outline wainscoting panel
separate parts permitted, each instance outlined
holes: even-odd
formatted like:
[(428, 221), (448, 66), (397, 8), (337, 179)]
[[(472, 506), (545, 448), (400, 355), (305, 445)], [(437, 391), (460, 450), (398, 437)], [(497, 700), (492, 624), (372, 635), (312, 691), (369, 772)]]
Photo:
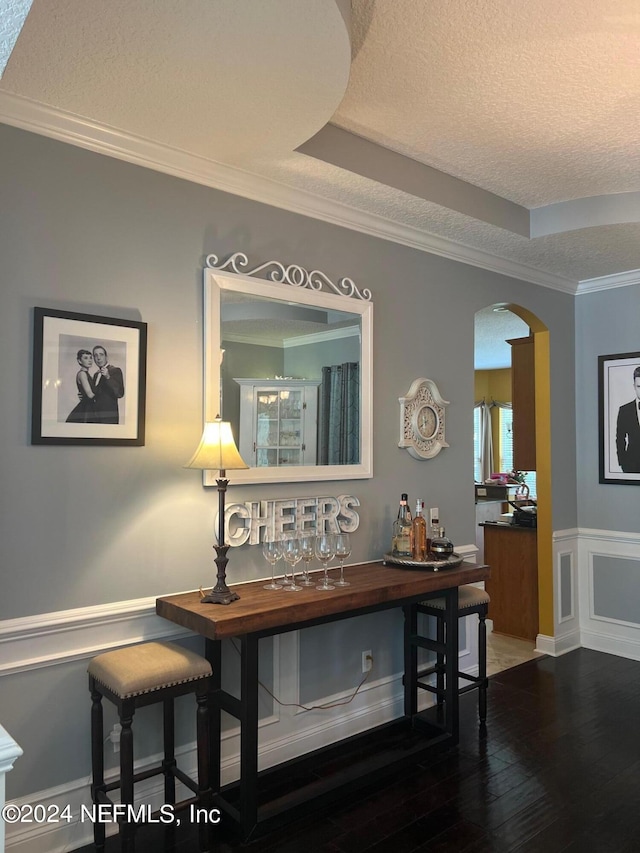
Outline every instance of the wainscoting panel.
[(635, 533), (588, 529), (579, 529), (579, 550), (580, 630), (582, 646), (636, 660), (640, 660), (640, 617), (637, 606), (640, 594), (640, 533)]
[(536, 646), (537, 651), (556, 656), (567, 652), (581, 645), (580, 638), (577, 577), (578, 547), (578, 529), (555, 531), (553, 537), (554, 628), (554, 637), (538, 635)]
[(0, 676), (32, 670), (65, 662), (90, 658), (102, 652), (139, 642), (155, 640), (170, 640), (193, 635), (188, 631), (155, 615), (155, 598), (146, 598), (0, 621)]

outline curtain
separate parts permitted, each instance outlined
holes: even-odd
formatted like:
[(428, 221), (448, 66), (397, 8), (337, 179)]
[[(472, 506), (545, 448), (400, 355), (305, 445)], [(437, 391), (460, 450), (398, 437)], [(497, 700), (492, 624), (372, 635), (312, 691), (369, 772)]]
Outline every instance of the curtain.
[(359, 464), (359, 449), (360, 429), (359, 408), (360, 394), (359, 365), (356, 361), (322, 367), (322, 379), (320, 387), (319, 408), (318, 465)]
[(480, 466), (481, 482), (488, 480), (495, 469), (494, 464), (493, 445), (492, 441), (491, 406), (484, 401), (480, 401), (473, 406), (479, 409), (480, 421), (479, 445), (480, 457)]

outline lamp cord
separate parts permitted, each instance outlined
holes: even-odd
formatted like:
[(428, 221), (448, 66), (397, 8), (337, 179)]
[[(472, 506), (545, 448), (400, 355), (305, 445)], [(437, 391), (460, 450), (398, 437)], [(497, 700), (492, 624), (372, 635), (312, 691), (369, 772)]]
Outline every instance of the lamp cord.
[[(306, 711), (315, 710), (324, 710), (349, 704), (356, 696), (364, 684), (368, 679), (370, 671), (365, 674), (365, 675), (349, 698), (334, 703), (330, 703), (308, 706), (303, 704), (282, 702), (271, 690), (258, 679), (258, 685), (279, 705), (283, 707), (296, 707)], [(231, 644), (238, 655), (241, 656), (241, 652), (231, 639)]]

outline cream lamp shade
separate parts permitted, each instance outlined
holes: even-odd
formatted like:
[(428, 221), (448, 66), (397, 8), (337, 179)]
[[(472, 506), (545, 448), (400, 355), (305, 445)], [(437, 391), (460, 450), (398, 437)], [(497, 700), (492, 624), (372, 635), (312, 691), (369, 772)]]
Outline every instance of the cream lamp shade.
[(247, 469), (249, 467), (242, 458), (235, 444), (230, 423), (222, 421), (218, 416), (214, 421), (205, 423), (201, 440), (192, 458), (184, 467), (198, 469), (219, 471), (220, 475), (216, 480), (218, 488), (218, 544), (213, 546), (216, 552), (217, 583), (210, 593), (202, 598), (202, 602), (226, 605), (239, 599), (239, 595), (230, 589), (226, 583), (227, 554), (229, 546), (224, 542), (225, 526), (225, 495), (228, 483), (225, 470)]
[(224, 471), (229, 470), (245, 469), (249, 467), (242, 458), (235, 444), (230, 423), (218, 418), (205, 424), (201, 440), (192, 458), (184, 467), (189, 468)]

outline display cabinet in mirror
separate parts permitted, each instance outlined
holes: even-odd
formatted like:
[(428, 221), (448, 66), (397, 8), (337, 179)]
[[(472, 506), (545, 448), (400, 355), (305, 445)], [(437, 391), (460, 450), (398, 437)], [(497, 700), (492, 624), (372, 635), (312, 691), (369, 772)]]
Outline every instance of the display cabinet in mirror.
[[(223, 263), (209, 255), (204, 275), (205, 299), (204, 417), (209, 421), (218, 414), (231, 423), (237, 444), (249, 470), (234, 472), (234, 482), (285, 482), (367, 478), (372, 476), (372, 305), (370, 291), (360, 290), (347, 278), (335, 284), (322, 273), (272, 262), (247, 272), (247, 257), (237, 253)], [(215, 472), (205, 472), (205, 485), (215, 485)]]

